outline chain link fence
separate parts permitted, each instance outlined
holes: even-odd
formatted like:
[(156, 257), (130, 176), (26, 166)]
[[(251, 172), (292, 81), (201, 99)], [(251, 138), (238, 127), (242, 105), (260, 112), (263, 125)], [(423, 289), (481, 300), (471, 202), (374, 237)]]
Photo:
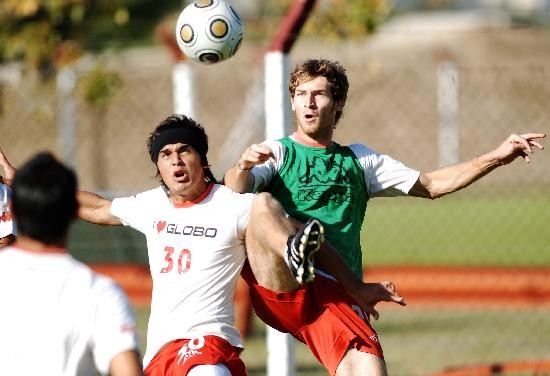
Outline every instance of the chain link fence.
[[(445, 143), (440, 140), (441, 111), (438, 105), (438, 75), (443, 61), (456, 65), (457, 125), (457, 159), (466, 161), (499, 145), (511, 132), (550, 131), (550, 52), (547, 48), (550, 32), (542, 30), (456, 33), (450, 36), (423, 35), (416, 39), (406, 34), (379, 36), (366, 41), (329, 44), (305, 40), (299, 42), (291, 56), (292, 64), (306, 57), (325, 57), (340, 60), (347, 69), (351, 85), (344, 116), (336, 129), (336, 139), (341, 143), (362, 142), (423, 172), (438, 168)], [(157, 186), (156, 171), (146, 152), (146, 140), (151, 130), (173, 111), (171, 72), (172, 64), (168, 52), (160, 48), (130, 51), (102, 58), (101, 67), (119, 75), (122, 85), (106, 108), (97, 109), (85, 101), (78, 81), (91, 67), (78, 66), (73, 94), (62, 98), (55, 81), (45, 81), (11, 67), (1, 67), (0, 145), (16, 167), (40, 150), (50, 150), (76, 169), (81, 187), (110, 197), (134, 193)], [(531, 165), (519, 160), (495, 171), (464, 191), (432, 202), (412, 198), (376, 199), (369, 204), (363, 234), (366, 267), (423, 266), (550, 268), (550, 155), (547, 150), (533, 155)], [(450, 365), (550, 357), (548, 300), (534, 296), (528, 308), (508, 307), (424, 308), (413, 306), (405, 310), (388, 310), (377, 323), (391, 374), (428, 374)], [(207, 130), (210, 145), (209, 160), (218, 179), (250, 143), (263, 140), (262, 50), (245, 45), (236, 57), (217, 66), (193, 66), (196, 82), (197, 119)], [(126, 262), (147, 263), (144, 240), (139, 234), (120, 228), (102, 228), (78, 222), (72, 232), (69, 248), (85, 262)], [(59, 116), (67, 105), (73, 106), (74, 128), (67, 128)], [(460, 278), (444, 283), (461, 285)]]

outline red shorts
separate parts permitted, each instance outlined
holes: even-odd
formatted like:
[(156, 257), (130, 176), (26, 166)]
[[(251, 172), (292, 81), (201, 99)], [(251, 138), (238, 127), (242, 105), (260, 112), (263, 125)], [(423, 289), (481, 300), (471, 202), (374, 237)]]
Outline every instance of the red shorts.
[(242, 349), (232, 346), (228, 341), (216, 336), (205, 336), (192, 339), (179, 339), (168, 343), (160, 349), (148, 365), (144, 372), (146, 376), (185, 376), (194, 367), (200, 365), (224, 364), (230, 371), (233, 376), (246, 376), (247, 372), (244, 362), (240, 359), (239, 355)]
[(259, 318), (268, 325), (282, 332), (289, 333), (309, 347), (315, 357), (326, 367), (330, 374), (334, 375), (338, 366), (348, 349), (352, 347), (360, 351), (375, 355), (383, 359), (383, 352), (377, 334), (368, 321), (368, 316), (338, 282), (330, 278), (317, 274), (313, 282), (302, 285), (299, 289), (294, 291), (277, 293), (258, 285), (248, 262), (246, 262), (241, 274), (250, 287), (251, 300), (255, 311)]

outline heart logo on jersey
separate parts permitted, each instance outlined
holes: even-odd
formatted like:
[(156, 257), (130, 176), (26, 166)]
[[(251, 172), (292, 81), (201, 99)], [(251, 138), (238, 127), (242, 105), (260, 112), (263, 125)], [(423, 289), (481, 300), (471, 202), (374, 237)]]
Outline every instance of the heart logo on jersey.
[(156, 225), (158, 233), (160, 233), (166, 226), (166, 221), (158, 221)]

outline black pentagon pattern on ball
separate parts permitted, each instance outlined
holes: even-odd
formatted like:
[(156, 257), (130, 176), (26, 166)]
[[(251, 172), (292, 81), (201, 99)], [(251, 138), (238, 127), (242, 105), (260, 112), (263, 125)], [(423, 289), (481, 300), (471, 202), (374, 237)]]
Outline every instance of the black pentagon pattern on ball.
[(207, 51), (209, 52), (204, 52), (199, 55), (199, 59), (202, 63), (209, 64), (213, 64), (218, 62), (222, 60), (222, 57), (218, 52), (214, 51)]
[(231, 56), (235, 55), (240, 47), (243, 39), (243, 35), (241, 34), (231, 53)]

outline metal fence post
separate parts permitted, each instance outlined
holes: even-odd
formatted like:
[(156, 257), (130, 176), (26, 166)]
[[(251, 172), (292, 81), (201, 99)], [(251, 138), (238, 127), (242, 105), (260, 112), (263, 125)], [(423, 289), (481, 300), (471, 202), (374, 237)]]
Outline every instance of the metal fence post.
[(458, 115), (459, 105), (458, 101), (459, 87), (459, 76), (456, 64), (451, 59), (445, 58), (439, 62), (437, 75), (438, 81), (438, 98), (439, 130), (438, 142), (439, 152), (439, 166), (441, 167), (457, 163), (459, 162), (459, 132)]

